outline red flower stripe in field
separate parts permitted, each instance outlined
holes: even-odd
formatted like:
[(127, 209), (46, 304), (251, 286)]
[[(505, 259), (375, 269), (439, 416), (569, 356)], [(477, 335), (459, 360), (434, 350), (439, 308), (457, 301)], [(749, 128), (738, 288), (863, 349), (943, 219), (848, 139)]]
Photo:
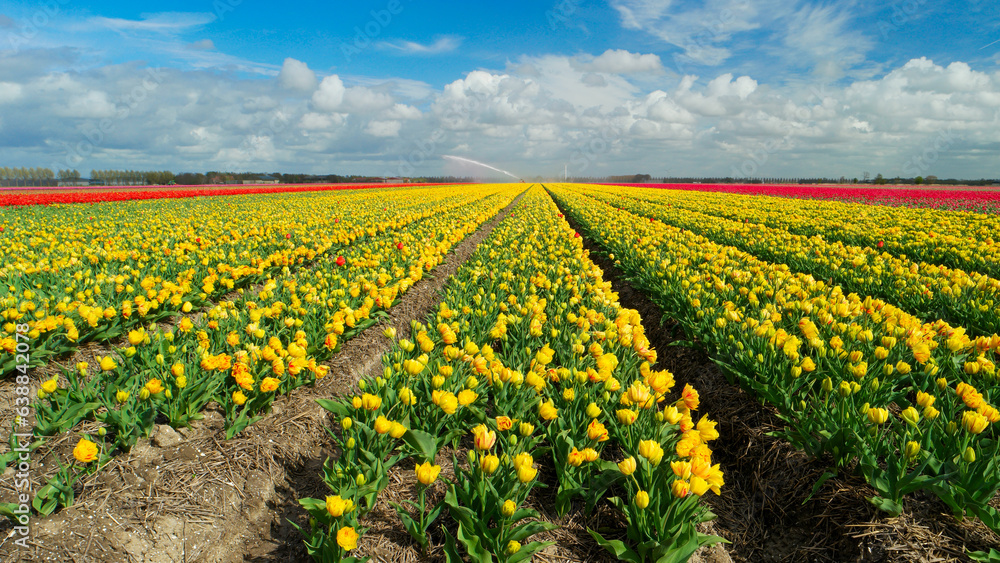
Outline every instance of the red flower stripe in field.
[(0, 195), (0, 206), (43, 205), (65, 203), (89, 203), (134, 200), (181, 198), (209, 196), (223, 196), (247, 194), (257, 194), (324, 191), (395, 187), (432, 186), (441, 184), (351, 184), (347, 185), (323, 185), (311, 186), (291, 185), (262, 187), (258, 186), (226, 189), (185, 189), (102, 191), (91, 191), (83, 189), (77, 192), (43, 193)]
[(776, 196), (781, 197), (836, 200), (849, 202), (914, 207), (928, 207), (980, 211), (1000, 211), (1000, 191), (954, 190), (891, 188), (866, 188), (831, 186), (774, 185), (764, 184), (609, 184), (611, 185), (679, 190), (735, 193), (739, 194)]

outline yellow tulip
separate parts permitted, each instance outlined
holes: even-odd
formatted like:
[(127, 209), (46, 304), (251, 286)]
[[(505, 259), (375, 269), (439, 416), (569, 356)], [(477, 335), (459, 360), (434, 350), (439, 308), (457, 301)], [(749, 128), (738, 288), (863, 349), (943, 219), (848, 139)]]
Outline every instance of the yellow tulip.
[(650, 500), (649, 495), (646, 491), (640, 490), (635, 496), (635, 502), (636, 506), (640, 509), (644, 509), (649, 506)]
[(433, 465), (429, 462), (425, 462), (416, 466), (415, 469), (416, 476), (419, 482), (424, 485), (431, 485), (437, 478), (441, 471), (441, 467), (437, 465)]

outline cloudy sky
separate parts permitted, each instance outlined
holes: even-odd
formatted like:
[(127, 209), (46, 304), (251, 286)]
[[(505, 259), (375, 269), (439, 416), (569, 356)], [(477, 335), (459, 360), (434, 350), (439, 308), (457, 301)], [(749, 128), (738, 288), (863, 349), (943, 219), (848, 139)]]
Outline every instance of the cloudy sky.
[(704, 0), (512, 0), (502, 3), (390, 0), (285, 4), (243, 0), (173, 1), (170, 12), (143, 12), (136, 2), (71, 0), (5, 1), (0, 8), (0, 165), (80, 169), (107, 168), (426, 175), (479, 171), (447, 155), (486, 162), (520, 176), (633, 174), (765, 177), (886, 175), (997, 178), (1000, 173), (1000, 9), (995, 0)]

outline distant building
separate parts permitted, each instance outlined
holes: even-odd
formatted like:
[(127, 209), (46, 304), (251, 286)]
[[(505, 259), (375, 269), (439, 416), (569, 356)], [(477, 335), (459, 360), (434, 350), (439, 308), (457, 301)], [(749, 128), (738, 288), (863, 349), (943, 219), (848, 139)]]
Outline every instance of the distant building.
[(383, 183), (392, 184), (410, 183), (411, 180), (408, 178), (395, 177), (391, 178), (387, 177), (388, 178), (383, 178)]
[(62, 187), (72, 187), (89, 186), (93, 183), (88, 179), (77, 179), (75, 180), (61, 180), (57, 182), (57, 186)]
[(265, 175), (266, 176), (261, 176), (255, 179), (246, 179), (242, 180), (242, 184), (278, 184), (279, 180), (273, 176)]

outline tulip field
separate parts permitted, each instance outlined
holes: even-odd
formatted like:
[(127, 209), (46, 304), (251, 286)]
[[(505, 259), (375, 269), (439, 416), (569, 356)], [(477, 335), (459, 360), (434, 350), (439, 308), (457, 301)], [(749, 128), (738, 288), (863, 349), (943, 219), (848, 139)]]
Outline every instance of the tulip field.
[[(0, 512), (16, 527), (95, 504), (86, 485), (124, 462), (161, 427), (198, 428), (210, 411), (220, 413), (221, 427), (211, 443), (224, 450), (273, 416), (279, 402), (304, 391), (317, 392), (327, 451), (313, 472), (324, 492), (299, 495), (288, 519), (306, 553), (318, 562), (364, 561), (374, 556), (365, 539), (381, 517), (399, 528), (403, 547), (430, 560), (489, 562), (544, 560), (563, 547), (558, 530), (575, 526), (604, 560), (681, 563), (708, 547), (736, 540), (712, 531), (711, 497), (727, 495), (728, 466), (718, 461), (722, 413), (704, 409), (698, 388), (663, 367), (650, 340), (662, 322), (627, 307), (595, 259), (606, 260), (683, 331), (729, 381), (781, 420), (775, 435), (825, 469), (812, 493), (829, 480), (851, 475), (866, 487), (868, 501), (889, 519), (904, 516), (919, 503), (938, 502), (949, 518), (975, 521), (1000, 544), (1000, 441), (996, 361), (1000, 352), (1000, 224), (998, 215), (915, 205), (882, 205), (788, 194), (630, 186), (524, 183), (205, 193), (82, 200), (23, 201), (0, 207), (0, 330), (0, 396), (9, 397), (0, 419), (13, 432), (0, 457), (10, 476), (27, 450), (57, 461), (36, 472), (30, 501), (0, 486)], [(434, 304), (397, 330), (389, 324), (410, 291), (435, 280), (438, 269), (479, 232), (483, 237), (434, 296)], [(358, 379), (331, 367), (348, 344), (375, 332), (386, 349), (361, 360), (375, 366)], [(969, 551), (956, 560), (1000, 561), (1000, 551)], [(404, 497), (397, 493), (402, 473), (413, 486)], [(322, 393), (332, 379), (340, 382), (337, 393)]]

